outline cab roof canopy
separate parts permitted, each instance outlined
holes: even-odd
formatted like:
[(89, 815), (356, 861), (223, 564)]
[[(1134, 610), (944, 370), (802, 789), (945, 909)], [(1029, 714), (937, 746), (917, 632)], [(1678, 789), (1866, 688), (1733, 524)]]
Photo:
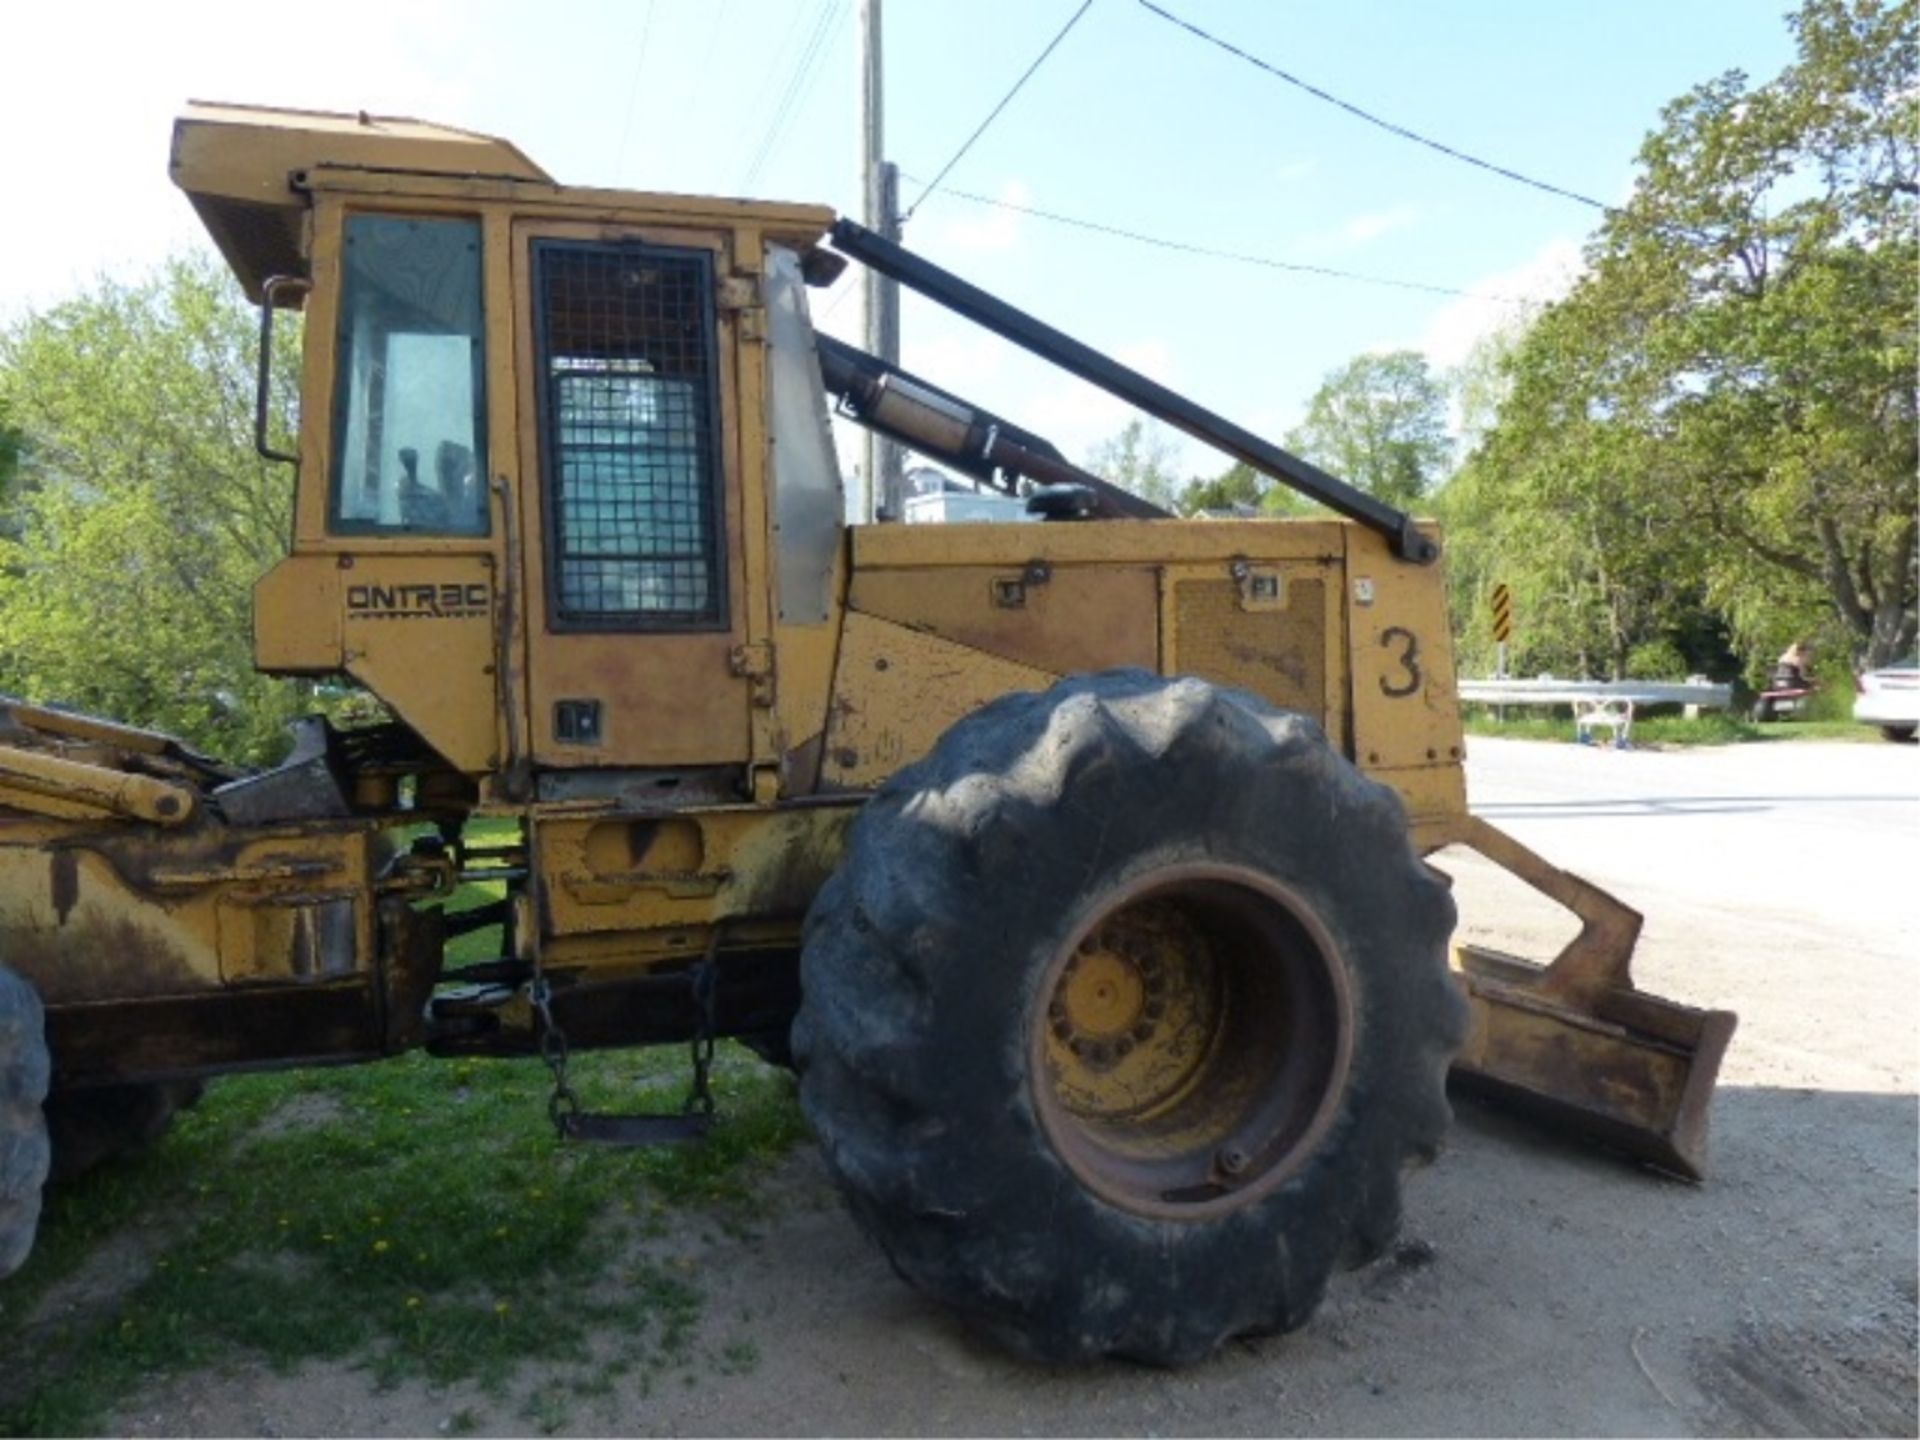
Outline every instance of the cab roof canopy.
[(511, 143), (491, 136), (406, 118), (191, 102), (174, 125), (169, 169), (250, 297), (258, 302), (264, 280), (275, 275), (304, 275), (301, 227), (307, 205), (295, 186), (296, 177), (321, 166), (553, 183), (552, 178)]

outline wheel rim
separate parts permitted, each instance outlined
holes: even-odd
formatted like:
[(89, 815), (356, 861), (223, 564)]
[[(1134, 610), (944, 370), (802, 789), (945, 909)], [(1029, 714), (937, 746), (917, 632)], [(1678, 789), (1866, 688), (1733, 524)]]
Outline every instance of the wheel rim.
[(1296, 1171), (1337, 1115), (1349, 1068), (1352, 1027), (1346, 972), (1332, 938), (1300, 897), (1267, 877), (1238, 867), (1192, 865), (1160, 869), (1104, 897), (1084, 915), (1052, 958), (1038, 990), (1029, 1069), (1039, 1118), (1057, 1152), (1082, 1183), (1115, 1205), (1156, 1218), (1205, 1219), (1255, 1202)]

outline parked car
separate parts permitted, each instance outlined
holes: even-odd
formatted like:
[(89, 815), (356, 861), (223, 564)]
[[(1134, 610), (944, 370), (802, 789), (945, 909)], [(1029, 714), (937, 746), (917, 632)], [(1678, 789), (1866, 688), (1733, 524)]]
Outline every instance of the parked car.
[(1857, 679), (1854, 717), (1857, 721), (1878, 726), (1887, 739), (1900, 742), (1911, 741), (1920, 730), (1920, 660), (1907, 660), (1862, 674)]

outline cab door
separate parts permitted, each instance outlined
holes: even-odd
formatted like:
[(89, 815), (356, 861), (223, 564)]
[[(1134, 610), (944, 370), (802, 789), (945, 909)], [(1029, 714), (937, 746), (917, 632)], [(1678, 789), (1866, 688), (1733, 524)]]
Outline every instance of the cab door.
[(733, 322), (718, 305), (718, 280), (729, 272), (727, 234), (522, 221), (513, 228), (518, 387), (529, 747), (536, 766), (573, 768), (696, 767), (745, 763), (749, 755), (749, 679), (739, 672), (746, 620)]
[(313, 221), (315, 285), (309, 297), (301, 454), (293, 552), (256, 584), (255, 662), (269, 673), (323, 675), (344, 671), (363, 683), (455, 769), (482, 776), (500, 764), (502, 695), (499, 683), (500, 548), (488, 480), (494, 457), (511, 441), (488, 408), (490, 354), (484, 278), (491, 261), (481, 216), (452, 207), (350, 208), (323, 192)]

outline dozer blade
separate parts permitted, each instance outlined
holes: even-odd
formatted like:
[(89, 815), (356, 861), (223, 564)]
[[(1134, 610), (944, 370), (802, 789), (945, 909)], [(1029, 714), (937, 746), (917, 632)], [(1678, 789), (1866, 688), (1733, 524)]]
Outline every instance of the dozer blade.
[(1472, 1008), (1472, 1029), (1452, 1074), (1468, 1086), (1690, 1180), (1705, 1176), (1710, 1102), (1719, 1067), (1738, 1020), (1730, 1011), (1694, 1009), (1635, 989), (1629, 968), (1642, 916), (1595, 886), (1557, 869), (1494, 826), (1470, 816), (1456, 839), (1571, 910), (1582, 920), (1582, 930), (1550, 964), (1542, 965), (1481, 947), (1462, 946), (1455, 959)]

